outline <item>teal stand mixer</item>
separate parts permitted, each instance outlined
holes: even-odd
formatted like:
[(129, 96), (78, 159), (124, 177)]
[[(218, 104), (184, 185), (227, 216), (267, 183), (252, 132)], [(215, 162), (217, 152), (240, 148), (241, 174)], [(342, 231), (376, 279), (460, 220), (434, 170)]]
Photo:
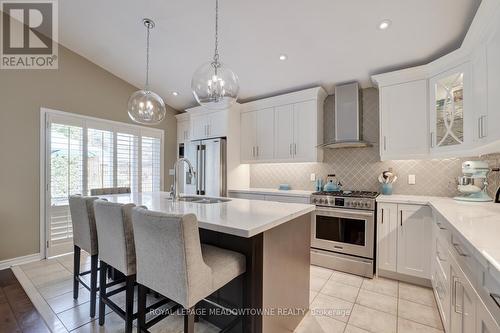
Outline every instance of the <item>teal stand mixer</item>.
[(462, 170), (463, 176), (458, 177), (458, 189), (461, 194), (453, 199), (460, 201), (479, 202), (489, 202), (494, 200), (487, 193), (488, 182), (487, 178), (491, 170), (489, 167), (487, 162), (479, 161), (467, 161), (462, 163)]

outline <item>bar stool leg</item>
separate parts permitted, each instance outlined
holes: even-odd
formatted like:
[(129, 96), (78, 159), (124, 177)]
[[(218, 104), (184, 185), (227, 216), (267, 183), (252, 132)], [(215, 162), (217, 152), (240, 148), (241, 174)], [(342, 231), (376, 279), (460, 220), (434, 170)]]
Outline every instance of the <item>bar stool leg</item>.
[(137, 332), (142, 333), (142, 329), (146, 329), (145, 325), (146, 321), (146, 302), (148, 290), (148, 288), (144, 286), (139, 284), (138, 287), (138, 305)]
[(79, 295), (79, 283), (78, 279), (80, 272), (80, 261), (81, 249), (77, 246), (75, 244), (74, 249), (74, 261), (73, 266), (74, 264), (73, 284), (73, 299), (77, 299)]
[(127, 333), (131, 333), (132, 331), (134, 318), (133, 317), (133, 311), (134, 293), (135, 275), (131, 275), (126, 277), (126, 295), (125, 316), (125, 320), (126, 324), (125, 331)]
[(103, 261), (101, 261), (100, 264), (100, 268), (99, 285), (100, 283), (99, 292), (100, 296), (99, 301), (99, 324), (100, 326), (104, 325), (105, 321), (105, 306), (104, 299), (106, 296), (106, 273), (108, 265)]
[(98, 255), (97, 254), (91, 256), (91, 268), (90, 279), (91, 277), (90, 286), (90, 317), (95, 317), (96, 311), (96, 306), (97, 286), (98, 264)]
[(194, 333), (195, 315), (195, 307), (193, 306), (192, 308), (188, 309), (186, 309), (186, 313), (184, 316), (184, 333)]

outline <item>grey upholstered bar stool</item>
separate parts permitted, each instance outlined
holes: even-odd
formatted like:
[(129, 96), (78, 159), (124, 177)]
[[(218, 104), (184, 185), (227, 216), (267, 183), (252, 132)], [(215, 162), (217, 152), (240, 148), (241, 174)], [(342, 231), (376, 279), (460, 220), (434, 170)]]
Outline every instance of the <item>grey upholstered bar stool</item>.
[[(105, 306), (108, 306), (121, 317), (125, 320), (125, 332), (132, 332), (132, 326), (134, 318), (133, 310), (134, 290), (136, 275), (136, 258), (134, 240), (134, 234), (131, 219), (131, 209), (136, 205), (113, 203), (101, 199), (94, 201), (94, 206), (98, 240), (99, 244), (100, 274), (99, 307), (99, 325), (104, 325), (105, 321)], [(125, 275), (125, 287), (120, 288), (107, 292), (106, 279), (106, 271), (109, 265)], [(126, 296), (125, 312), (117, 304), (111, 301), (110, 296), (125, 290)]]
[[(79, 195), (74, 195), (69, 197), (69, 202), (73, 233), (74, 253), (73, 282), (73, 296), (76, 300), (79, 295), (79, 284), (81, 283), (90, 293), (90, 316), (94, 318), (96, 311), (97, 277), (98, 267), (98, 241), (97, 237), (93, 203), (98, 198), (92, 197), (83, 197)], [(90, 271), (80, 272), (80, 266), (81, 250), (86, 251), (91, 257), (91, 267)], [(80, 277), (85, 275), (90, 273), (90, 287)]]
[(111, 188), (101, 188), (91, 189), (90, 191), (92, 196), (103, 195), (121, 194), (126, 193), (131, 193), (131, 191), (130, 187), (113, 187)]
[(239, 253), (200, 243), (200, 239), (197, 218), (194, 214), (180, 215), (171, 215), (150, 211), (139, 206), (133, 209), (132, 217), (135, 238), (137, 262), (137, 282), (139, 286), (138, 311), (138, 332), (145, 332), (158, 321), (153, 319), (147, 324), (145, 320), (146, 310), (146, 290), (150, 288), (178, 304), (188, 311), (184, 316), (184, 332), (194, 333), (194, 314), (192, 310), (196, 304), (245, 272), (246, 268), (246, 257)]

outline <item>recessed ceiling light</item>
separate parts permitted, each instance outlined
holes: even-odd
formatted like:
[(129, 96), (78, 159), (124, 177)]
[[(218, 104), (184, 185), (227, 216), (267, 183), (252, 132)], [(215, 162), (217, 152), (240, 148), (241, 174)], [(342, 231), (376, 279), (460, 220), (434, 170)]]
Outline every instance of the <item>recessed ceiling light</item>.
[(173, 92), (172, 93), (173, 96), (178, 96), (179, 94), (179, 93), (175, 91)]
[(392, 22), (390, 20), (386, 19), (387, 20), (383, 20), (379, 25), (379, 29), (381, 30), (385, 30), (389, 28)]
[(279, 57), (280, 60), (283, 61), (287, 60), (288, 58), (286, 54), (281, 54)]

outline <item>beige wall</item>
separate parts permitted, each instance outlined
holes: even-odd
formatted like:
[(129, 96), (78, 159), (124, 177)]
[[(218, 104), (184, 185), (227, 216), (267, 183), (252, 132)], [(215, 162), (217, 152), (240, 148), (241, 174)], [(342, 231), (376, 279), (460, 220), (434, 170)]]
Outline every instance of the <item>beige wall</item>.
[[(126, 110), (127, 98), (137, 88), (120, 79), (82, 57), (60, 46), (59, 53), (59, 70), (0, 70), (0, 261), (39, 252), (39, 166), (40, 156), (39, 149), (40, 107), (44, 107), (79, 114), (117, 121), (130, 123)], [(165, 130), (165, 189), (169, 188), (171, 180), (167, 170), (172, 167), (176, 153), (176, 110), (169, 109), (165, 120), (157, 127)]]

